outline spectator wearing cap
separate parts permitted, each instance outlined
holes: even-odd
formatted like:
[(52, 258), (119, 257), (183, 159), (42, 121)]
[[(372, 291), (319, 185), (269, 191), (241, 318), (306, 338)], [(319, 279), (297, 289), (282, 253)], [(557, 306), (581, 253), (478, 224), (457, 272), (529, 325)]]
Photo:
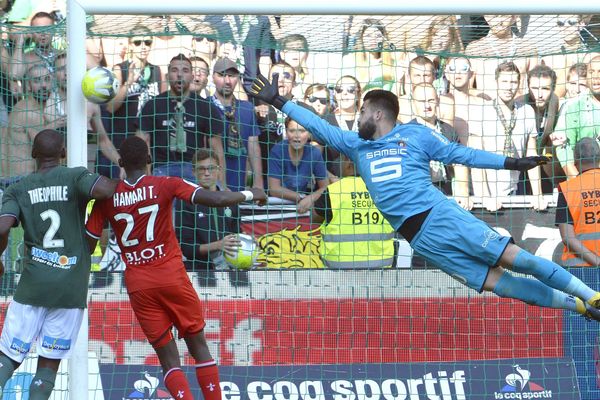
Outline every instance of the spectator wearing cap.
[[(258, 140), (260, 133), (256, 120), (253, 104), (248, 101), (237, 99), (234, 92), (240, 81), (240, 72), (235, 62), (228, 58), (219, 58), (215, 63), (212, 76), (215, 87), (215, 93), (209, 97), (209, 102), (219, 111), (216, 117), (221, 120), (224, 127), (224, 132), (222, 136), (222, 143), (224, 158), (224, 163), (221, 159), (221, 165), (225, 165), (225, 169), (222, 173), (222, 179), (224, 184), (233, 191), (240, 191), (245, 189), (247, 185), (259, 188), (263, 188), (264, 183), (261, 159), (261, 150)], [(250, 170), (246, 170), (249, 163)]]

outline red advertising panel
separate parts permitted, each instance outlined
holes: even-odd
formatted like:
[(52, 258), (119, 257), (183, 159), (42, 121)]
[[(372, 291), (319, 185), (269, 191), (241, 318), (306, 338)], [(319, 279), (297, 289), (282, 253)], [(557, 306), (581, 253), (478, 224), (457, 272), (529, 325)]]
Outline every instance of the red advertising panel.
[[(349, 299), (277, 300), (238, 300), (210, 301), (204, 303), (207, 322), (206, 335), (211, 351), (221, 365), (330, 364), (375, 363), (394, 363), (549, 357), (563, 357), (562, 311), (529, 306), (515, 301), (478, 296), (471, 298), (412, 298), (381, 300)], [(98, 351), (101, 361), (122, 364), (158, 364), (152, 348), (147, 344), (128, 303), (124, 301), (112, 302), (93, 301), (90, 305), (90, 350)], [(193, 363), (187, 355), (186, 363)]]

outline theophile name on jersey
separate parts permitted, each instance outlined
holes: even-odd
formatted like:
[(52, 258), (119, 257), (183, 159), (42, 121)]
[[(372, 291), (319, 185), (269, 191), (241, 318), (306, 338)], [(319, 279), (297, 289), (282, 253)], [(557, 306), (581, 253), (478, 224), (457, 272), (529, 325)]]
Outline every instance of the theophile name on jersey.
[(68, 201), (68, 186), (48, 186), (34, 189), (28, 191), (30, 198), (31, 204), (35, 204), (40, 202), (59, 201)]

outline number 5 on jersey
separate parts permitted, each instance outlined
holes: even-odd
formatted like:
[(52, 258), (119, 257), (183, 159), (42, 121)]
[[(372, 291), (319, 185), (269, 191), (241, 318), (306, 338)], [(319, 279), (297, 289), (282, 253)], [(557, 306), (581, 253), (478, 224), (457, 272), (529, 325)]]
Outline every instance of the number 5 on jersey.
[(370, 170), (372, 182), (382, 182), (396, 178), (401, 177), (402, 175), (402, 168), (401, 164), (402, 158), (398, 157), (389, 157), (373, 161), (370, 164)]

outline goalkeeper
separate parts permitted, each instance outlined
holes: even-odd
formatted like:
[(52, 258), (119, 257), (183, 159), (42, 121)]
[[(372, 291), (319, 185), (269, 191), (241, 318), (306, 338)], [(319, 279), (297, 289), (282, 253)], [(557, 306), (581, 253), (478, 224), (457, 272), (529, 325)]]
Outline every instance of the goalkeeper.
[[(525, 171), (547, 162), (547, 157), (535, 156), (517, 159), (470, 148), (449, 141), (439, 132), (415, 123), (397, 124), (399, 109), (398, 99), (393, 93), (383, 90), (374, 90), (365, 95), (358, 123), (358, 132), (345, 131), (328, 123), (316, 115), (278, 95), (278, 76), (274, 75), (272, 83), (262, 76), (255, 79), (249, 92), (253, 96), (274, 106), (306, 128), (318, 139), (349, 157), (355, 164), (377, 207), (394, 228), (409, 242), (414, 251), (460, 282), (477, 291), (490, 291), (501, 297), (513, 298), (538, 306), (573, 310), (590, 319), (600, 321), (600, 294), (586, 285), (582, 281), (551, 261), (535, 256), (515, 245), (510, 237), (504, 237), (449, 199), (431, 184), (429, 169), (430, 160), (479, 168), (507, 169)], [(506, 269), (536, 277), (532, 279), (515, 276)]]

